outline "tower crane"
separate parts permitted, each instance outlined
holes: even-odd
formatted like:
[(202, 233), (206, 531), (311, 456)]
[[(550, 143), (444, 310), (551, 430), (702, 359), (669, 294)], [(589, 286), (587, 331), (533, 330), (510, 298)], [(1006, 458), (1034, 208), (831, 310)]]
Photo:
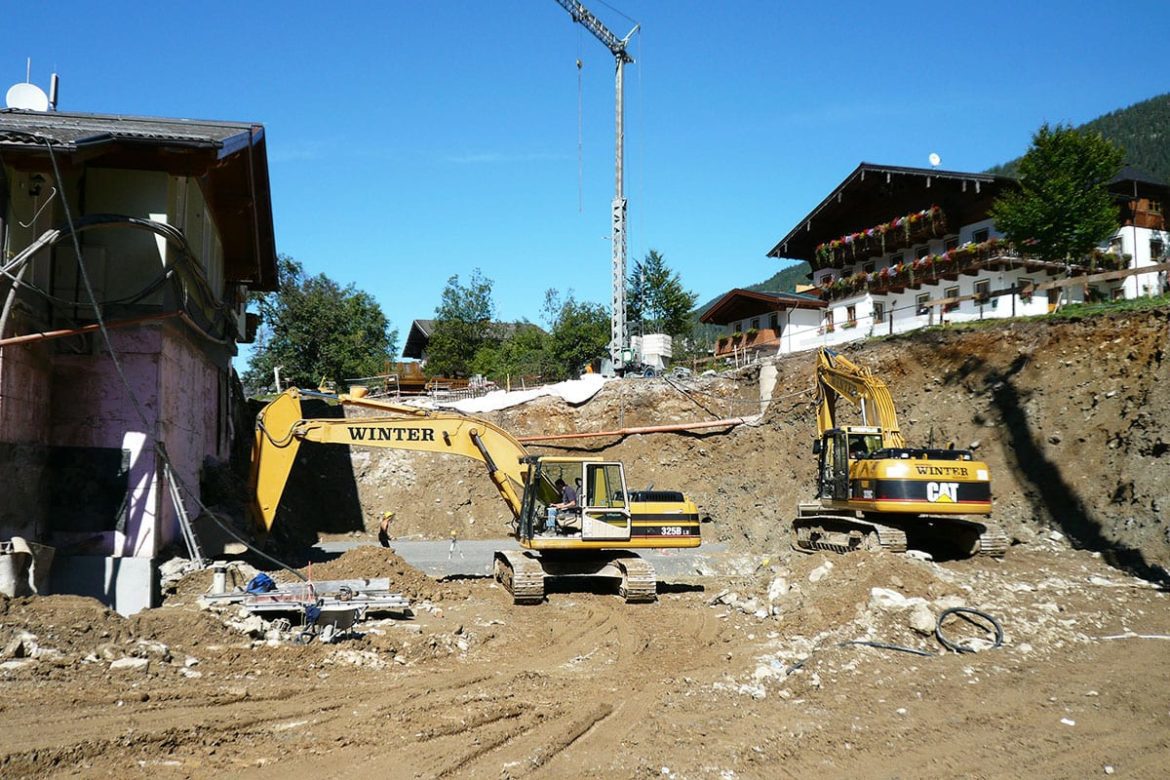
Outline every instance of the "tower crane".
[(556, 0), (571, 16), (574, 22), (581, 24), (608, 48), (615, 58), (615, 196), (612, 203), (612, 226), (611, 241), (612, 263), (612, 303), (610, 357), (615, 371), (622, 371), (626, 362), (623, 353), (629, 342), (625, 295), (627, 250), (626, 227), (627, 204), (623, 187), (624, 143), (624, 128), (623, 70), (625, 64), (635, 62), (627, 50), (627, 45), (640, 26), (636, 24), (625, 37), (620, 39), (581, 3), (576, 0)]

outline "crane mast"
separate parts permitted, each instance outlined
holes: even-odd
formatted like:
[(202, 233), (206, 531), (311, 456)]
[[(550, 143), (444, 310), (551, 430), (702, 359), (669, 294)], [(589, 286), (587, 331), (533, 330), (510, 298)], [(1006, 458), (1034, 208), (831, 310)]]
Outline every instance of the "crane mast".
[(637, 25), (621, 40), (614, 34), (578, 0), (556, 0), (570, 15), (574, 22), (581, 24), (608, 48), (615, 58), (615, 194), (612, 204), (611, 252), (612, 256), (612, 305), (610, 355), (614, 369), (620, 371), (625, 365), (623, 351), (629, 342), (625, 295), (626, 291), (627, 240), (626, 234), (627, 206), (623, 184), (624, 150), (624, 122), (623, 73), (625, 64), (635, 62), (627, 50), (627, 44), (641, 26)]

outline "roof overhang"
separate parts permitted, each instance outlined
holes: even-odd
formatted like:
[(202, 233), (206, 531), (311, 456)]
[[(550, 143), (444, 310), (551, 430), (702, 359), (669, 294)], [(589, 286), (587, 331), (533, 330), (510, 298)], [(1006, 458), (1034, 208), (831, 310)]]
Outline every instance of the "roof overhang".
[(806, 260), (816, 269), (815, 249), (818, 245), (850, 233), (888, 222), (897, 217), (936, 205), (940, 206), (953, 226), (983, 219), (993, 201), (1005, 187), (1016, 186), (1013, 178), (989, 174), (877, 165), (863, 162), (807, 215), (798, 222), (768, 253), (770, 257)]
[(820, 299), (809, 296), (791, 293), (768, 293), (736, 288), (727, 292), (710, 307), (700, 318), (702, 323), (723, 325), (731, 322), (786, 309), (823, 309), (828, 305)]
[(424, 358), (424, 353), (429, 342), (430, 334), (433, 329), (433, 320), (413, 320), (402, 353), (403, 358), (411, 358), (420, 360)]
[(52, 156), (63, 172), (89, 167), (160, 171), (172, 175), (197, 179), (219, 230), (224, 253), (226, 279), (259, 290), (277, 289), (277, 260), (264, 127), (260, 124), (93, 114), (0, 110), (0, 146), (5, 162), (20, 170), (52, 173)]

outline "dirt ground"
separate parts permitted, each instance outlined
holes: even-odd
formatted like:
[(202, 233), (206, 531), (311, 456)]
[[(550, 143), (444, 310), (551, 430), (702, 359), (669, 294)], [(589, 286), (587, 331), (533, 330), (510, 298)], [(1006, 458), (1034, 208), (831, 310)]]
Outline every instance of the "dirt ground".
[[(972, 446), (991, 465), (996, 515), (1016, 541), (1004, 560), (929, 561), (910, 556), (799, 554), (787, 548), (787, 522), (797, 501), (812, 495), (810, 355), (782, 360), (772, 402), (757, 425), (700, 434), (640, 436), (575, 445), (625, 461), (632, 487), (682, 488), (701, 505), (706, 540), (726, 542), (730, 551), (709, 569), (659, 584), (659, 603), (629, 607), (603, 588), (555, 586), (542, 606), (519, 608), (489, 579), (434, 582), (382, 547), (363, 547), (314, 568), (314, 578), (387, 577), (416, 605), (414, 619), (371, 619), (334, 645), (273, 641), (195, 603), (211, 579), (207, 571), (190, 574), (160, 608), (125, 619), (87, 599), (60, 596), (0, 601), (0, 777), (283, 776), (292, 770), (309, 777), (668, 777), (672, 778), (877, 777), (1164, 777), (1170, 753), (1170, 604), (1163, 567), (1170, 565), (1170, 428), (1167, 312), (1064, 323), (1019, 323), (979, 332), (933, 332), (868, 344), (849, 353), (890, 382), (908, 440)], [(393, 509), (398, 537), (499, 538), (506, 516), (476, 463), (356, 450), (333, 462), (309, 452), (295, 477), (302, 496), (330, 489), (325, 506), (284, 508), (289, 536), (371, 537), (381, 510)], [(659, 380), (614, 382), (581, 408), (546, 400), (496, 417), (517, 434), (617, 428), (758, 412), (753, 373), (674, 386)], [(1002, 624), (1003, 646), (989, 649), (985, 630), (953, 616), (942, 632), (982, 651), (944, 654), (929, 630), (948, 607), (978, 608)], [(929, 657), (844, 642), (871, 641), (937, 653)]]

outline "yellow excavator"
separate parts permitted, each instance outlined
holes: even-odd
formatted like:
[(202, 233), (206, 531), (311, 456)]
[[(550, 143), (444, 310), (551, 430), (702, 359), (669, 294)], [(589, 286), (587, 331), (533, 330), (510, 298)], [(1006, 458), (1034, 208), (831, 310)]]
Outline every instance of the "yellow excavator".
[[(251, 468), (252, 519), (262, 533), (270, 531), (298, 449), (302, 441), (458, 455), (484, 463), (489, 478), (514, 516), (510, 530), (522, 549), (495, 551), (493, 576), (505, 586), (517, 604), (540, 603), (544, 598), (546, 576), (579, 576), (610, 577), (619, 580), (619, 592), (627, 602), (653, 602), (657, 596), (654, 567), (633, 550), (648, 548), (687, 548), (700, 546), (700, 521), (696, 504), (676, 491), (628, 491), (622, 463), (606, 460), (530, 454), (511, 434), (491, 422), (451, 412), (430, 410), (367, 398), (361, 389), (337, 396), (289, 388), (258, 414)], [(303, 419), (300, 397), (325, 398), (348, 406), (375, 409), (378, 415), (335, 419)], [(562, 483), (576, 488), (577, 506), (549, 512), (550, 505), (563, 503)]]
[[(818, 460), (817, 501), (800, 504), (794, 526), (794, 548), (803, 551), (831, 551), (880, 550), (903, 553), (909, 544), (945, 550), (945, 554), (957, 557), (984, 556), (1003, 557), (1009, 542), (999, 527), (987, 519), (991, 511), (990, 473), (986, 464), (975, 459), (969, 450), (908, 447), (900, 431), (892, 397), (885, 382), (837, 352), (823, 347), (818, 354), (815, 372), (818, 436), (812, 449)], [(837, 416), (837, 399), (844, 399), (861, 412), (862, 425), (840, 425)]]

